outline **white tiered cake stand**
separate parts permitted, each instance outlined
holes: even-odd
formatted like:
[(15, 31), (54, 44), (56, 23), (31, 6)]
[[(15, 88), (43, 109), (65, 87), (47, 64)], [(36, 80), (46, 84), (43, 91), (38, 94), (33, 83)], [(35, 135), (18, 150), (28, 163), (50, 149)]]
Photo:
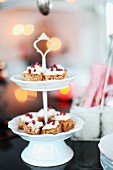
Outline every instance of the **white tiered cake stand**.
[[(51, 166), (55, 166), (63, 164), (69, 161), (73, 156), (73, 150), (66, 144), (64, 140), (70, 138), (72, 135), (74, 133), (82, 128), (84, 123), (83, 122), (80, 118), (76, 117), (72, 117), (75, 123), (75, 127), (67, 132), (63, 132), (55, 135), (50, 134), (36, 135), (30, 135), (26, 133), (25, 134), (23, 130), (18, 129), (18, 121), (20, 116), (18, 116), (9, 121), (8, 123), (8, 127), (16, 134), (20, 136), (25, 140), (29, 141), (29, 143), (27, 147), (22, 151), (21, 156), (23, 160), (24, 161), (29, 164), (35, 166), (47, 167)], [(16, 75), (11, 78), (12, 82), (13, 81), (24, 89), (28, 90), (41, 91), (43, 92), (43, 105), (45, 113), (45, 123), (47, 123), (47, 107), (48, 109), (47, 102), (47, 91), (57, 90), (68, 86), (76, 77), (77, 76), (69, 75), (66, 79), (60, 80), (52, 80), (39, 82), (25, 81), (22, 80), (21, 75)], [(43, 33), (38, 39), (38, 40), (34, 42), (34, 46), (37, 50), (37, 52), (40, 52), (42, 56), (42, 65), (45, 70), (46, 66), (46, 54), (50, 51), (53, 46), (53, 43), (51, 47), (51, 48), (47, 50), (44, 55), (38, 48), (37, 49), (36, 43), (41, 40), (47, 40), (51, 42), (52, 43), (50, 39)]]

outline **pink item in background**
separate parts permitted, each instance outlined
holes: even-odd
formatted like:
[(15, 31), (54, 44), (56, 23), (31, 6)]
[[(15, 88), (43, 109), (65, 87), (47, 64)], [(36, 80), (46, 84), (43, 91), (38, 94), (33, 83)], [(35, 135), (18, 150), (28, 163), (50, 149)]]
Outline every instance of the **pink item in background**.
[(111, 68), (110, 73), (108, 84), (113, 84), (113, 68)]
[[(103, 89), (104, 82), (106, 74), (107, 69), (107, 65), (103, 64), (94, 64), (91, 66), (90, 81), (89, 85), (86, 92), (86, 94), (87, 94), (84, 102), (84, 106), (86, 107), (90, 107), (96, 105), (98, 105), (100, 100), (101, 100), (101, 97)], [(95, 101), (96, 97), (96, 96), (100, 96), (99, 97), (98, 101)]]
[[(100, 104), (102, 97), (104, 86), (105, 81), (105, 77), (106, 76), (102, 77), (102, 79), (100, 83), (99, 88), (97, 90), (96, 94), (94, 98), (94, 100), (92, 104), (92, 106), (95, 106)], [(104, 74), (103, 73), (103, 75), (104, 75)]]

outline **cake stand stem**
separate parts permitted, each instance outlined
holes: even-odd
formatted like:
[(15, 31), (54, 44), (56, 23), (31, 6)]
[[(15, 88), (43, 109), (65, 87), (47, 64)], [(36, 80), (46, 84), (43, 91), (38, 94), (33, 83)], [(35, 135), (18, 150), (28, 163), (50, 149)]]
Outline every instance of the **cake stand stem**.
[(42, 57), (42, 66), (45, 73), (46, 65), (46, 56), (44, 54)]
[(48, 106), (47, 95), (47, 91), (43, 91), (42, 94), (43, 92), (43, 104), (44, 112), (45, 124), (47, 124), (48, 119), (47, 112)]

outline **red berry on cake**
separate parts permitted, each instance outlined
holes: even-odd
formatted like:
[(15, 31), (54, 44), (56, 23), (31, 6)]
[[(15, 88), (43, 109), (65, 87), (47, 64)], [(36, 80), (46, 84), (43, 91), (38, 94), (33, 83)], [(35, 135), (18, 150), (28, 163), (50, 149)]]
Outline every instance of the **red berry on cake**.
[(26, 113), (25, 116), (27, 117), (28, 116), (31, 120), (33, 117), (33, 115), (29, 113)]
[(31, 73), (31, 69), (28, 69), (28, 73), (30, 74)]

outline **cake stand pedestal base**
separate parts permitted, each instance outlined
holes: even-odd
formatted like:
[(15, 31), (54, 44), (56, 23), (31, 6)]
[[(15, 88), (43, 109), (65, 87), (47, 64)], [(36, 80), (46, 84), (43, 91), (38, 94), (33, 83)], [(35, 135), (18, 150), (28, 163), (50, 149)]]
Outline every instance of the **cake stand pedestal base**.
[(74, 154), (73, 150), (63, 141), (31, 141), (28, 145), (23, 151), (21, 155), (22, 159), (27, 163), (31, 165), (45, 167), (55, 166), (63, 164), (67, 162), (72, 159), (72, 158)]

